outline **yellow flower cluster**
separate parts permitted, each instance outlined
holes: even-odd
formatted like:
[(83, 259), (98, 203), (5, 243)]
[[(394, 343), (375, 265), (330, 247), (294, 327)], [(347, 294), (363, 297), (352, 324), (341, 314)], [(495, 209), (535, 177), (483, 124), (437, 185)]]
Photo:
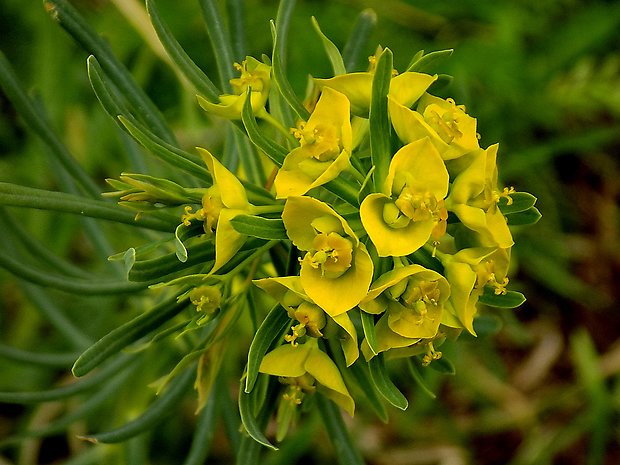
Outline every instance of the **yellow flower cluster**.
[[(288, 134), (281, 131), (272, 138), (288, 151), (272, 174), (273, 205), (252, 206), (241, 180), (205, 149), (199, 149), (213, 179), (213, 185), (204, 191), (201, 209), (195, 212), (188, 208), (181, 220), (185, 227), (202, 220), (205, 233), (214, 240), (215, 254), (211, 277), (230, 261), (253, 233), (234, 225), (234, 219), (241, 216), (278, 222), (290, 241), (284, 241), (298, 271), (289, 276), (272, 276), (254, 280), (255, 284), (279, 302), (292, 322), (282, 344), (264, 356), (259, 372), (280, 377), (287, 387), (288, 408), (301, 402), (305, 394), (320, 390), (352, 414), (355, 406), (339, 368), (321, 341), (327, 339), (338, 341), (348, 367), (357, 361), (361, 353), (367, 362), (384, 351), (396, 356), (421, 355), (424, 366), (442, 355), (434, 347), (464, 329), (475, 336), (474, 321), (482, 295), (505, 296), (513, 238), (499, 204), (511, 206), (514, 189), (500, 187), (496, 162), (499, 145), (481, 148), (475, 118), (451, 98), (442, 99), (429, 93), (438, 76), (413, 71), (384, 73), (391, 79), (384, 103), (389, 134), (377, 134), (373, 121), (377, 57), (372, 57), (370, 71), (341, 74), (329, 79), (315, 79), (304, 108), (310, 109), (306, 121), (297, 120)], [(211, 114), (230, 119), (241, 119), (249, 97), (252, 114), (272, 124), (270, 89), (275, 88), (269, 66), (250, 57), (237, 67), (242, 76), (230, 82), (235, 93), (222, 95), (219, 104), (200, 99), (201, 106)], [(372, 138), (386, 139), (391, 147), (383, 179), (377, 178)], [(345, 184), (357, 194), (357, 199), (345, 198), (332, 186)], [(201, 293), (199, 307), (206, 305)]]

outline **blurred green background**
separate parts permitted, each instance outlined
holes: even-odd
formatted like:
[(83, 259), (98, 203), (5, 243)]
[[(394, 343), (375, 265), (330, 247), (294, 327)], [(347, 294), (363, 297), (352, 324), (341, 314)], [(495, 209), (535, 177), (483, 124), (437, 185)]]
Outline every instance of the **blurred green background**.
[[(330, 68), (309, 21), (314, 14), (326, 35), (342, 48), (358, 12), (372, 7), (379, 18), (367, 51), (370, 56), (377, 44), (393, 49), (396, 67), (403, 70), (415, 52), (454, 48), (453, 57), (437, 65), (436, 71), (454, 76), (453, 83), (440, 92), (465, 105), (477, 121), (483, 147), (500, 142), (499, 171), (504, 184), (536, 195), (543, 218), (537, 225), (516, 233), (512, 286), (526, 294), (528, 301), (516, 311), (482, 311), (480, 338), (465, 338), (444, 350), (456, 364), (456, 376), (429, 375), (427, 381), (438, 397), (431, 400), (415, 386), (401, 385), (411, 401), (408, 412), (390, 411), (390, 424), (384, 425), (362, 410), (348, 423), (369, 464), (610, 465), (620, 463), (620, 313), (617, 306), (620, 257), (618, 218), (620, 135), (620, 2), (596, 0), (485, 1), (481, 0), (414, 1), (317, 0), (297, 2), (287, 60), (294, 88), (302, 95), (308, 75), (329, 77)], [(0, 10), (0, 46), (24, 84), (42, 105), (63, 140), (104, 191), (104, 178), (140, 168), (128, 153), (128, 142), (99, 106), (89, 85), (85, 63), (87, 55), (47, 14), (39, 1), (3, 0)], [(186, 150), (198, 145), (216, 149), (222, 142), (222, 126), (203, 115), (191, 91), (181, 86), (170, 68), (144, 40), (139, 27), (120, 7), (131, 2), (98, 0), (73, 1), (161, 109)], [(37, 290), (0, 270), (0, 348), (69, 353), (77, 350), (40, 309), (53, 300), (71, 322), (94, 340), (126, 320), (127, 302), (120, 298), (95, 299)], [(44, 144), (29, 130), (4, 94), (0, 93), (0, 181), (59, 190), (58, 167), (50, 162)], [(6, 208), (17, 225), (87, 271), (113, 272), (96, 245), (89, 242), (78, 218)], [(160, 11), (189, 55), (216, 81), (215, 64), (198, 4), (189, 0), (159, 0)], [(61, 463), (88, 446), (73, 439), (85, 427), (79, 424), (67, 433), (0, 451), (0, 463), (41, 464)], [(265, 464), (323, 463), (335, 454), (315, 422), (307, 421), (279, 453), (267, 456)], [(0, 353), (0, 391), (43, 389), (68, 377), (70, 363), (54, 368), (26, 365)], [(174, 456), (186, 446), (190, 432), (173, 426), (193, 422), (190, 413), (172, 421), (140, 448), (144, 463), (175, 463)], [(277, 1), (245, 1), (247, 28), (242, 39), (250, 55), (270, 54), (271, 40), (268, 21), (276, 16)], [(0, 439), (28, 425), (42, 425), (62, 409), (49, 403), (31, 407), (0, 404)], [(101, 225), (112, 236), (111, 247), (116, 253), (144, 239), (132, 237), (130, 228)], [(231, 463), (230, 446), (222, 439), (210, 463)], [(9, 253), (10, 243), (2, 230), (0, 253)], [(163, 168), (154, 163), (148, 172), (163, 174)]]

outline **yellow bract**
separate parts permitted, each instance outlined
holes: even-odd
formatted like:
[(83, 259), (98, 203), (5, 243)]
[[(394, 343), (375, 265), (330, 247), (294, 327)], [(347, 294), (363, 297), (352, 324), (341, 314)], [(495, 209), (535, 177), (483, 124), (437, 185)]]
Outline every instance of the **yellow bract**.
[(346, 387), (336, 364), (323, 352), (319, 349), (316, 339), (308, 339), (305, 343), (295, 346), (288, 344), (280, 346), (265, 355), (258, 370), (263, 373), (286, 378), (297, 378), (307, 375), (312, 376), (318, 384), (317, 390), (338, 404), (351, 415), (354, 415), (355, 404)]
[(409, 108), (409, 106), (388, 95), (388, 108), (393, 127), (399, 138), (404, 143), (410, 143), (428, 137), (445, 161), (454, 159), (479, 148), (476, 130), (476, 120), (465, 113), (464, 107), (458, 105), (451, 99), (444, 100), (430, 95), (426, 93), (420, 100), (416, 111)]
[(355, 306), (366, 296), (373, 275), (373, 264), (364, 244), (360, 243), (357, 237), (346, 221), (326, 204), (311, 197), (288, 197), (282, 216), (288, 236), (295, 246), (306, 253), (301, 261), (300, 280), (305, 293), (332, 317), (342, 314)]
[(250, 96), (253, 113), (259, 116), (265, 111), (264, 108), (268, 98), (270, 86), (270, 77), (271, 67), (259, 61), (252, 57), (248, 57), (240, 64), (236, 63), (235, 67), (241, 74), (239, 78), (230, 79), (234, 94), (224, 94), (219, 97), (221, 103), (213, 103), (198, 95), (198, 101), (201, 107), (208, 112), (223, 118), (230, 119), (240, 119), (241, 115), (247, 96), (247, 89), (251, 88)]
[(476, 305), (484, 290), (484, 285), (489, 285), (495, 288), (497, 294), (505, 292), (504, 288), (508, 281), (507, 274), (510, 257), (510, 249), (503, 249), (484, 247), (477, 247), (462, 250), (453, 255), (445, 255), (441, 257), (445, 270), (445, 275), (451, 287), (451, 294), (445, 308), (443, 323), (447, 326), (458, 328), (464, 328), (474, 335), (473, 321), (477, 311)]
[(427, 137), (402, 147), (392, 158), (383, 193), (369, 194), (360, 205), (360, 216), (365, 229), (376, 248), (379, 256), (403, 256), (414, 252), (427, 242), (432, 237), (437, 242), (445, 231), (447, 212), (444, 206), (444, 200), (448, 191), (449, 177), (445, 164)]
[(302, 195), (311, 189), (324, 184), (334, 179), (349, 166), (349, 159), (352, 149), (352, 132), (349, 101), (344, 95), (330, 88), (325, 88), (322, 93), (307, 123), (301, 123), (292, 132), (300, 142), (300, 146), (289, 153), (277, 175), (274, 182), (278, 199), (294, 195)]
[(379, 352), (398, 347), (406, 347), (415, 343), (422, 339), (429, 339), (435, 337), (442, 319), (444, 304), (450, 296), (450, 287), (447, 280), (439, 273), (415, 264), (395, 268), (379, 277), (372, 285), (367, 296), (359, 305), (362, 310), (368, 313), (377, 314), (386, 313), (377, 324), (376, 332)]
[[(329, 330), (329, 319), (336, 323), (337, 327), (338, 338), (344, 352), (347, 366), (353, 364), (359, 356), (357, 332), (350, 318), (346, 312), (333, 317), (329, 316), (326, 322), (325, 312), (312, 301), (305, 293), (301, 285), (300, 276), (286, 276), (288, 277), (266, 278), (252, 281), (279, 302), (287, 311), (290, 317), (301, 323), (307, 331), (308, 335), (314, 337), (323, 337), (321, 331), (327, 325)], [(331, 329), (330, 334), (334, 334), (335, 330)]]
[(456, 176), (446, 203), (448, 210), (453, 211), (464, 225), (478, 234), (480, 244), (484, 246), (495, 246), (503, 248), (510, 248), (514, 243), (505, 218), (497, 206), (500, 196), (497, 185), (497, 172), (496, 161), (498, 145), (496, 144), (485, 150), (480, 149), (474, 153), (471, 163)]
[(213, 177), (213, 185), (203, 197), (203, 209), (205, 220), (205, 231), (210, 234), (215, 228), (215, 262), (210, 273), (214, 273), (231, 259), (238, 251), (246, 240), (247, 236), (236, 231), (230, 221), (239, 214), (247, 214), (251, 208), (244, 188), (240, 181), (209, 152), (202, 148), (197, 148), (204, 161)]
[[(369, 110), (372, 92), (373, 72), (359, 72), (340, 75), (327, 79), (314, 79), (315, 84), (322, 89), (330, 88), (342, 93), (350, 100), (352, 113), (357, 116), (367, 117)], [(388, 95), (397, 102), (405, 107), (409, 107), (417, 101), (438, 77), (416, 72), (405, 72), (392, 78)]]

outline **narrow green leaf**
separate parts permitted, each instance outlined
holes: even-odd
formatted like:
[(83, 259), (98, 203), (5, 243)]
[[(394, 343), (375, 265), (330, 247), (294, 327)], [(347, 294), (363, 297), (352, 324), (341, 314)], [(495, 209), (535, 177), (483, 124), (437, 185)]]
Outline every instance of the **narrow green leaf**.
[(498, 206), (503, 214), (507, 215), (525, 211), (534, 206), (537, 200), (537, 198), (526, 192), (516, 192), (509, 195), (511, 202), (509, 205), (509, 199), (505, 197), (501, 197), (498, 203)]
[(273, 77), (274, 81), (280, 92), (291, 108), (297, 115), (300, 120), (306, 121), (309, 117), (309, 113), (295, 93), (290, 85), (286, 76), (285, 65), (286, 48), (291, 16), (295, 6), (296, 0), (280, 0), (275, 24), (271, 21), (271, 28), (273, 40), (272, 69)]
[(101, 384), (115, 374), (127, 368), (131, 362), (136, 359), (133, 357), (121, 356), (91, 376), (64, 386), (43, 391), (21, 392), (0, 392), (0, 402), (19, 404), (28, 404), (61, 400), (86, 391)]
[(383, 185), (388, 173), (391, 157), (391, 146), (390, 142), (391, 126), (389, 120), (387, 106), (387, 96), (389, 91), (393, 67), (393, 56), (391, 50), (385, 49), (380, 56), (377, 63), (372, 85), (372, 95), (369, 114), (370, 130), (370, 144), (371, 158), (374, 169), (373, 177), (375, 192), (383, 192)]
[(195, 375), (195, 369), (188, 369), (170, 383), (169, 387), (162, 396), (158, 398), (137, 418), (119, 427), (112, 430), (87, 436), (82, 436), (79, 438), (95, 443), (116, 443), (125, 441), (154, 427), (175, 411), (174, 407), (179, 404), (188, 390), (191, 386)]
[(374, 315), (370, 314), (363, 311), (359, 311), (360, 315), (364, 334), (366, 340), (373, 354), (377, 355), (379, 354), (374, 322)]
[(121, 387), (127, 380), (132, 373), (132, 370), (124, 370), (120, 373), (112, 373), (108, 379), (104, 380), (97, 386), (97, 390), (76, 408), (64, 416), (38, 429), (25, 431), (15, 436), (0, 440), (0, 449), (11, 444), (17, 444), (27, 438), (38, 437), (45, 437), (64, 432), (74, 423), (79, 420), (87, 417), (102, 407), (103, 404), (116, 395)]
[(22, 207), (55, 211), (108, 220), (120, 223), (161, 231), (172, 232), (177, 225), (154, 216), (144, 215), (138, 218), (130, 211), (108, 202), (100, 201), (65, 193), (32, 188), (8, 183), (0, 182), (0, 205)]
[(47, 118), (38, 108), (20, 84), (20, 80), (15, 74), (4, 54), (0, 50), (0, 86), (27, 124), (42, 140), (48, 146), (55, 157), (71, 176), (91, 197), (95, 198), (99, 197), (99, 189), (96, 184), (88, 175), (57, 136)]
[(278, 340), (289, 327), (291, 323), (290, 318), (285, 310), (278, 304), (272, 308), (263, 321), (256, 332), (249, 349), (248, 354), (247, 370), (245, 384), (244, 388), (246, 393), (250, 393), (254, 386), (258, 377), (260, 364), (264, 356), (275, 341)]
[(127, 115), (131, 114), (126, 104), (126, 100), (122, 97), (116, 86), (106, 79), (104, 71), (94, 55), (90, 55), (87, 59), (87, 70), (89, 81), (94, 92), (102, 107), (111, 118), (118, 124), (117, 116), (122, 114)]
[(402, 410), (406, 410), (408, 406), (408, 402), (404, 395), (397, 388), (390, 379), (387, 373), (384, 361), (383, 354), (373, 357), (368, 363), (371, 378), (377, 389), (386, 400), (394, 406)]
[(143, 313), (110, 332), (85, 351), (76, 361), (72, 369), (74, 376), (83, 376), (112, 356), (139, 339), (167, 322), (187, 307), (188, 301), (177, 302), (176, 296), (159, 304), (149, 311)]
[(422, 54), (422, 56), (416, 55), (409, 65), (407, 71), (426, 73), (430, 71), (433, 65), (440, 61), (450, 57), (453, 53), (454, 49), (447, 49), (445, 50), (436, 51), (426, 54)]
[(82, 350), (92, 344), (93, 340), (66, 315), (64, 311), (60, 309), (54, 300), (45, 289), (33, 284), (22, 282), (20, 286), (24, 295), (27, 295), (34, 308), (62, 337), (76, 349)]
[[(421, 372), (419, 367), (414, 358), (407, 358), (407, 364), (409, 372), (414, 380), (418, 386), (428, 397), (432, 399), (436, 399), (436, 395), (427, 385)], [(434, 360), (431, 365), (436, 362)]]
[(174, 252), (155, 258), (136, 261), (129, 274), (130, 281), (145, 282), (150, 282), (167, 278), (176, 273), (182, 272), (186, 274), (186, 270), (192, 266), (202, 264), (206, 266), (215, 259), (214, 244), (210, 241), (206, 241), (197, 244), (193, 244), (187, 247), (188, 255), (188, 260), (184, 263), (180, 263)]
[(48, 270), (42, 270), (40, 267), (26, 263), (22, 258), (18, 259), (9, 256), (5, 251), (0, 254), (0, 267), (4, 268), (16, 276), (29, 282), (71, 293), (89, 295), (121, 294), (138, 292), (146, 288), (147, 284), (137, 283), (131, 283), (114, 279), (93, 277), (89, 279), (80, 278), (55, 274)]
[(523, 304), (526, 300), (525, 296), (522, 293), (514, 291), (508, 291), (504, 294), (496, 295), (490, 286), (486, 286), (483, 294), (479, 297), (479, 302), (487, 306), (510, 309), (518, 307)]
[(4, 231), (3, 240), (10, 249), (15, 250), (15, 246), (7, 244), (8, 234), (14, 239), (23, 245), (22, 249), (29, 252), (30, 256), (37, 259), (41, 263), (51, 267), (62, 274), (70, 276), (83, 277), (87, 276), (88, 272), (78, 267), (69, 261), (62, 258), (51, 251), (48, 245), (45, 245), (32, 234), (25, 229), (22, 224), (4, 209), (0, 207), (0, 230)]
[(246, 26), (245, 21), (246, 15), (245, 0), (228, 0), (226, 3), (228, 18), (229, 19), (228, 24), (230, 32), (231, 42), (234, 58), (240, 62), (246, 55)]
[(186, 152), (168, 143), (161, 139), (144, 127), (133, 122), (119, 114), (118, 119), (136, 141), (149, 150), (151, 153), (175, 168), (181, 169), (206, 181), (211, 185), (212, 179), (210, 174), (206, 168), (196, 162), (197, 158)]
[(509, 226), (526, 225), (531, 225), (536, 223), (543, 217), (539, 210), (535, 207), (531, 207), (526, 210), (508, 215), (507, 216), (507, 222)]
[(43, 353), (33, 352), (1, 344), (0, 345), (0, 356), (13, 361), (28, 364), (39, 365), (51, 367), (67, 367), (73, 364), (73, 363), (79, 354), (73, 353)]
[[(257, 419), (254, 414), (253, 397), (257, 394), (245, 391), (243, 379), (239, 391), (239, 399), (238, 404), (242, 422), (245, 429), (251, 438), (255, 440), (257, 443), (274, 450), (279, 449), (271, 443), (265, 436), (260, 425), (260, 419)], [(270, 404), (266, 402), (261, 411), (263, 412), (267, 410)], [(264, 416), (259, 413), (259, 417)]]
[(319, 394), (316, 397), (316, 403), (330, 440), (334, 448), (337, 461), (340, 465), (364, 465), (365, 463), (358, 447), (353, 441), (343, 420), (341, 412), (332, 401)]
[[(242, 121), (250, 140), (254, 145), (265, 153), (278, 167), (282, 166), (284, 159), (288, 153), (287, 149), (279, 144), (271, 138), (265, 137), (264, 132), (261, 130), (256, 121), (252, 111), (251, 100), (249, 97), (245, 100), (242, 112)], [(249, 94), (250, 89), (248, 89)]]
[[(362, 11), (358, 16), (343, 50), (342, 56), (347, 71), (352, 72), (357, 71), (361, 61), (366, 58), (365, 54), (368, 41), (376, 25), (377, 19), (377, 14), (370, 8)], [(367, 66), (367, 61), (363, 63)]]
[(204, 72), (198, 67), (181, 46), (159, 14), (155, 0), (146, 0), (146, 7), (153, 27), (159, 39), (169, 56), (184, 76), (193, 84), (196, 89), (206, 97), (209, 101), (217, 103), (221, 93)]
[(212, 390), (206, 403), (200, 412), (192, 438), (192, 440), (188, 455), (182, 465), (205, 465), (209, 450), (215, 434), (217, 430), (216, 425), (217, 416), (219, 409), (216, 395), (217, 393), (217, 384)]
[(341, 75), (346, 73), (346, 70), (344, 62), (339, 50), (336, 46), (322, 31), (318, 22), (313, 15), (311, 19), (313, 27), (320, 39), (333, 69), (334, 75)]
[(220, 86), (225, 92), (229, 93), (231, 89), (230, 81), (233, 77), (233, 67), (234, 61), (230, 37), (226, 28), (225, 23), (215, 0), (199, 0), (207, 30), (208, 35), (213, 49), (220, 80)]
[(175, 137), (158, 109), (135, 81), (130, 73), (114, 55), (107, 42), (102, 39), (91, 27), (73, 6), (65, 0), (45, 0), (44, 4), (47, 11), (86, 51), (96, 57), (102, 68), (115, 84), (131, 106), (132, 111), (142, 119), (146, 125), (161, 138), (170, 143), (175, 143)]
[[(125, 104), (125, 100), (110, 80), (105, 75), (99, 64), (94, 56), (90, 56), (87, 61), (89, 79), (94, 92), (106, 113), (110, 116), (117, 126), (124, 131), (123, 136), (127, 134), (157, 157), (176, 168), (179, 168), (210, 183), (212, 178), (197, 156), (192, 155), (177, 148), (158, 137), (134, 118)], [(135, 145), (127, 143), (130, 154), (138, 151)], [(134, 158), (142, 158), (142, 152), (135, 154)]]
[(257, 216), (247, 215), (238, 215), (231, 220), (231, 224), (237, 232), (258, 238), (269, 240), (288, 240), (283, 221), (280, 219), (269, 219)]
[(387, 423), (389, 419), (387, 411), (382, 400), (383, 396), (379, 393), (375, 384), (371, 380), (367, 365), (358, 360), (357, 362), (350, 366), (344, 374), (351, 374), (365, 397), (368, 401), (371, 407), (382, 422)]

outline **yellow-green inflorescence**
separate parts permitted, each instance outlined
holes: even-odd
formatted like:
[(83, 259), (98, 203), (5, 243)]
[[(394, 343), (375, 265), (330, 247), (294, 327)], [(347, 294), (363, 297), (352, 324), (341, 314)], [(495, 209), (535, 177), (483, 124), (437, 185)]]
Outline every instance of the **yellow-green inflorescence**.
[[(249, 177), (241, 170), (232, 173), (217, 156), (204, 149), (198, 149), (213, 182), (207, 186), (192, 189), (180, 218), (180, 230), (201, 230), (214, 247), (208, 270), (201, 279), (222, 279), (239, 272), (243, 264), (249, 267), (244, 283), (252, 282), (277, 302), (289, 320), (284, 335), (269, 335), (278, 345), (265, 352), (257, 371), (278, 377), (284, 385), (278, 415), (289, 422), (293, 410), (317, 390), (352, 414), (355, 406), (342, 372), (355, 363), (375, 363), (374, 357), (419, 357), (422, 365), (428, 365), (442, 356), (436, 349), (446, 338), (455, 338), (463, 330), (475, 335), (475, 320), (481, 301), (499, 306), (515, 292), (507, 291), (511, 247), (514, 243), (506, 215), (520, 212), (512, 197), (526, 195), (499, 184), (497, 165), (498, 144), (480, 148), (476, 120), (456, 100), (431, 95), (438, 76), (409, 70), (399, 74), (394, 68), (384, 73), (390, 88), (383, 94), (387, 134), (376, 133), (375, 79), (381, 57), (376, 55), (367, 72), (340, 74), (330, 78), (313, 80), (305, 106), (309, 113), (295, 121), (277, 121), (285, 112), (273, 110), (284, 101), (279, 93), (272, 99), (275, 86), (271, 65), (249, 57), (235, 67), (241, 76), (230, 81), (233, 93), (221, 95), (218, 103), (199, 98), (201, 106), (212, 116), (247, 122), (248, 97), (253, 115), (266, 123), (263, 137), (271, 142), (260, 144), (255, 133), (249, 138), (266, 154), (275, 145), (288, 154), (260, 159), (268, 183), (248, 190)], [(205, 321), (223, 310), (234, 286), (212, 287), (199, 281), (188, 296)], [(288, 266), (278, 268), (250, 252), (278, 246), (290, 256)], [(120, 193), (144, 200), (158, 193), (141, 194), (135, 181)], [(389, 153), (378, 156), (373, 140), (386, 139)], [(251, 239), (263, 241), (253, 249), (247, 245)], [(184, 197), (180, 191), (162, 199)], [(382, 175), (375, 163), (383, 163)]]

